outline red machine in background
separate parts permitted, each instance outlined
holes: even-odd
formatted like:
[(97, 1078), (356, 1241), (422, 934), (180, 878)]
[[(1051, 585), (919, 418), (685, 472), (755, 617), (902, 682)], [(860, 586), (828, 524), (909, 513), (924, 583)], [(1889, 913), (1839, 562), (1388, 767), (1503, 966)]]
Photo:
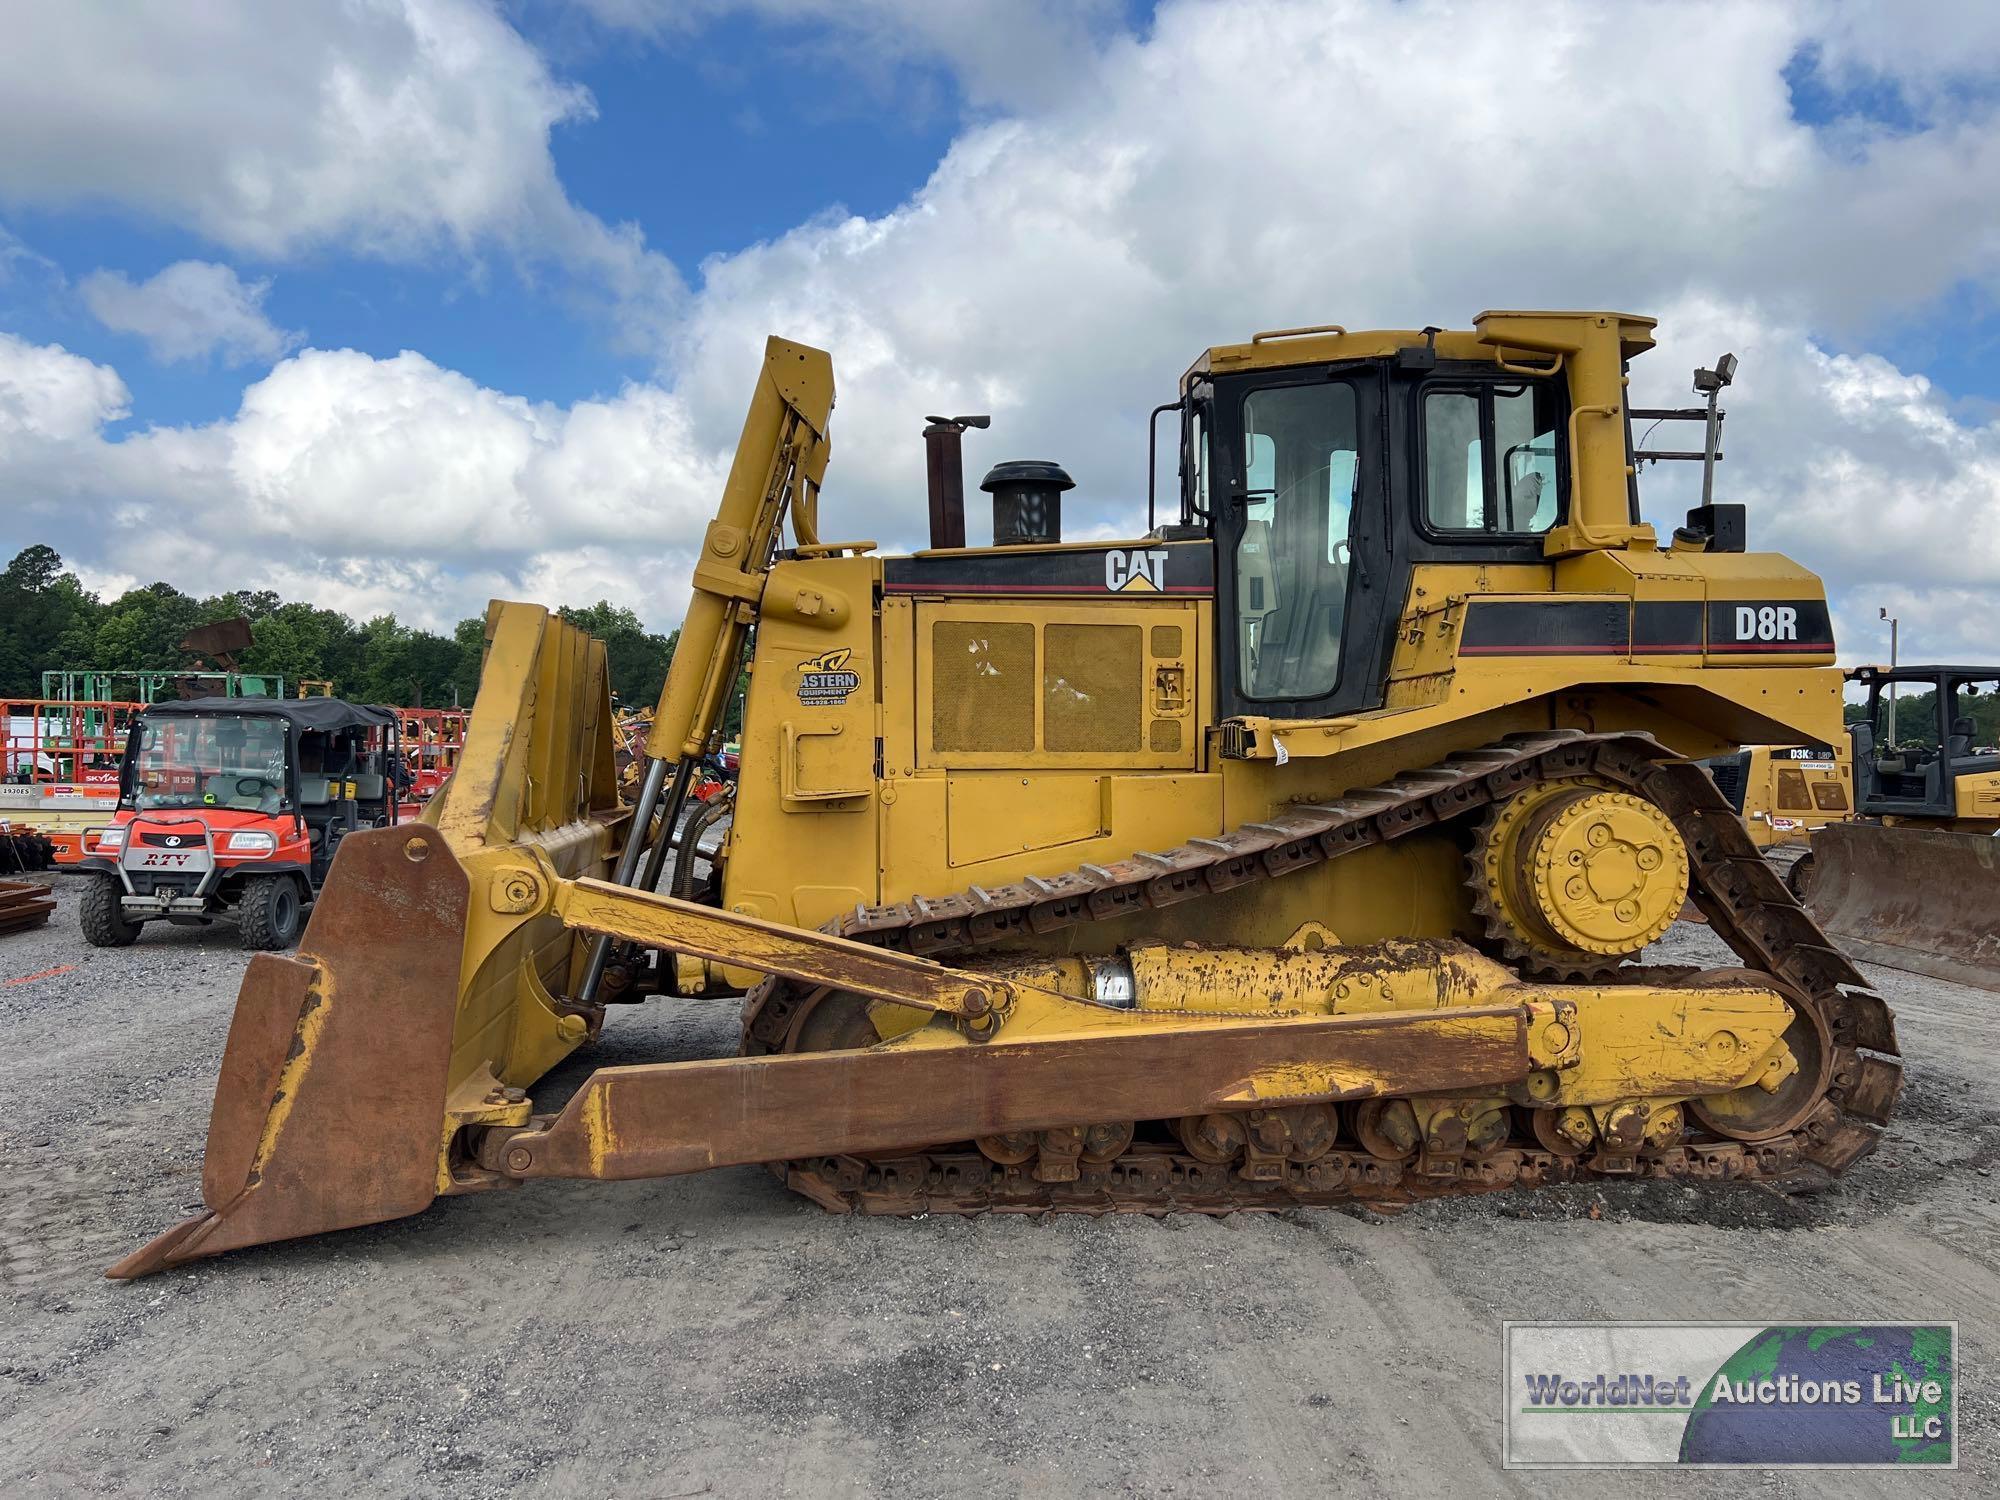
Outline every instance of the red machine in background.
[(91, 830), (81, 868), (88, 876), (78, 916), (85, 940), (97, 947), (128, 946), (148, 921), (207, 926), (218, 920), (233, 921), (246, 948), (284, 949), (296, 941), (343, 838), (360, 829), (390, 826), (402, 819), (398, 793), (399, 721), (396, 712), (326, 697), (287, 699), (217, 696), (147, 706), (128, 734), (111, 820)]
[(417, 802), (426, 801), (440, 790), (457, 765), (464, 741), (470, 709), (413, 707), (396, 709), (402, 724), (401, 752), (410, 780), (406, 793)]
[(131, 721), (144, 705), (122, 700), (68, 700), (44, 699), (0, 701), (0, 828), (9, 833), (36, 835), (49, 841), (57, 865), (75, 865), (83, 856), (83, 830), (106, 820), (117, 805), (119, 790), (119, 767)]

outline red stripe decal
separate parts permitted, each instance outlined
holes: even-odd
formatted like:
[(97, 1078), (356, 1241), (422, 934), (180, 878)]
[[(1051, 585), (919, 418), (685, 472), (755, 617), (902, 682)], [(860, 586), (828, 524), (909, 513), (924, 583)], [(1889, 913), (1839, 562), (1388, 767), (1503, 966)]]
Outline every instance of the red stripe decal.
[(1156, 593), (1209, 595), (1213, 587), (1205, 585), (1171, 585), (1163, 590), (1111, 590), (1095, 584), (1069, 585), (1059, 584), (969, 583), (925, 582), (921, 584), (885, 583), (884, 593), (931, 594), (969, 592), (991, 592), (1016, 594), (1061, 593), (1093, 594), (1108, 597), (1145, 597)]

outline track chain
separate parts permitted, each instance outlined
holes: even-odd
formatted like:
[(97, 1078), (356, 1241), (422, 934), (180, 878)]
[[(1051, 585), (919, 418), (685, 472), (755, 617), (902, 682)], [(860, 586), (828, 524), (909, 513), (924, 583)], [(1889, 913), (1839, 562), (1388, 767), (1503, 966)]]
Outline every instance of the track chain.
[[(1670, 1147), (1569, 1157), (1517, 1143), (1479, 1154), (1385, 1160), (1345, 1146), (1267, 1180), (1247, 1181), (1232, 1164), (1208, 1165), (1170, 1145), (1141, 1141), (1107, 1164), (1082, 1161), (1075, 1182), (1038, 1182), (1029, 1166), (998, 1166), (967, 1144), (884, 1154), (772, 1164), (788, 1185), (832, 1210), (884, 1213), (1244, 1211), (1359, 1200), (1399, 1201), (1564, 1181), (1625, 1177), (1776, 1181), (1837, 1175), (1875, 1146), (1902, 1087), (1892, 1010), (1818, 928), (1760, 853), (1706, 771), (1646, 735), (1551, 731), (1519, 735), (1329, 802), (1295, 804), (1269, 819), (1168, 849), (992, 889), (975, 887), (954, 896), (859, 908), (827, 926), (843, 936), (918, 955), (940, 957), (986, 951), (1009, 939), (1160, 908), (1283, 875), (1474, 815), (1540, 779), (1599, 776), (1651, 799), (1671, 817), (1689, 848), (1692, 898), (1715, 932), (1749, 966), (1785, 979), (1818, 1008), (1834, 1041), (1829, 1088), (1817, 1108), (1796, 1130), (1753, 1144), (1689, 1138)], [(824, 993), (774, 978), (751, 991), (745, 1002), (743, 1048), (749, 1054), (784, 1050), (801, 1011)]]

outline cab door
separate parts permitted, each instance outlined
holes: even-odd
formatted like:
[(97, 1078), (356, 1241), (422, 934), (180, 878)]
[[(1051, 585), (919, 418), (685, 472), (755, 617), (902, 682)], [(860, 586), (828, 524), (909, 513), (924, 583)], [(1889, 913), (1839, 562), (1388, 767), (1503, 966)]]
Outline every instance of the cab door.
[(1214, 436), (1212, 491), (1220, 557), (1218, 571), (1219, 695), (1224, 715), (1258, 715), (1289, 719), (1323, 717), (1381, 706), (1391, 604), (1388, 597), (1389, 525), (1383, 445), (1383, 370), (1371, 362), (1217, 379), (1210, 414)]

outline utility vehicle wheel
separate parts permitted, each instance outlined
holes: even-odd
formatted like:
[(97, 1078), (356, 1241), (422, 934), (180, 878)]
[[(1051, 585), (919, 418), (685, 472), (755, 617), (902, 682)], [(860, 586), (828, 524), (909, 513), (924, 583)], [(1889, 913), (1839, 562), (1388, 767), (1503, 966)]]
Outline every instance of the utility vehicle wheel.
[(290, 948), (299, 938), (303, 925), (303, 907), (297, 882), (288, 875), (257, 876), (246, 882), (239, 912), (239, 930), (242, 947), (254, 950), (280, 950)]
[(121, 947), (132, 944), (139, 934), (140, 924), (127, 919), (121, 909), (122, 887), (116, 876), (100, 873), (93, 875), (81, 901), (80, 926), (87, 942), (97, 947)]

